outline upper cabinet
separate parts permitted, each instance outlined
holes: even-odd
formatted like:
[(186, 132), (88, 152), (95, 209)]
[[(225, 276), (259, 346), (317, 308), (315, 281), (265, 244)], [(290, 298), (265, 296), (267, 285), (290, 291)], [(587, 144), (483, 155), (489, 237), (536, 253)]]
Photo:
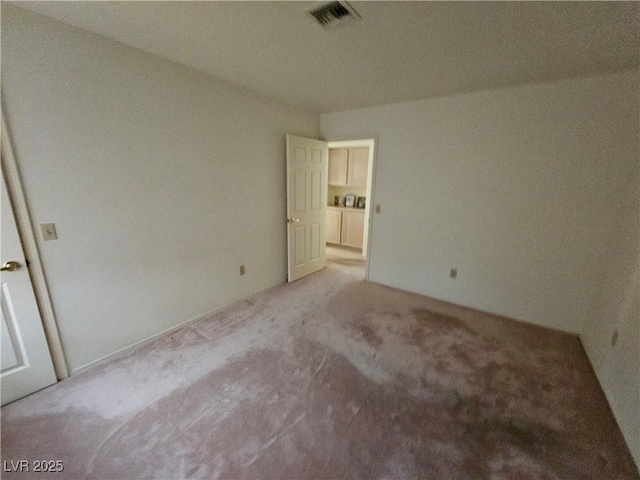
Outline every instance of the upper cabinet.
[(367, 182), (368, 170), (369, 150), (368, 147), (363, 147), (359, 148), (349, 148), (347, 184), (350, 186), (366, 186)]
[(348, 153), (349, 149), (345, 148), (341, 148), (337, 149), (329, 149), (329, 162), (328, 181), (329, 185), (347, 186), (348, 161)]
[(359, 147), (357, 148), (341, 148), (329, 150), (329, 166), (328, 181), (329, 185), (344, 186), (366, 186), (367, 182), (368, 168), (369, 147)]

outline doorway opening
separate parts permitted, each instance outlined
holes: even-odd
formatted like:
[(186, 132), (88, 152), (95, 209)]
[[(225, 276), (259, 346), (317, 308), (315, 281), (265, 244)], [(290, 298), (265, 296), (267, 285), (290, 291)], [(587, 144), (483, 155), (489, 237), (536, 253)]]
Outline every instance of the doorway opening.
[(375, 139), (367, 139), (332, 141), (328, 142), (329, 153), (328, 158), (326, 224), (326, 261), (349, 269), (353, 273), (367, 280), (371, 237), (371, 220), (374, 178)]

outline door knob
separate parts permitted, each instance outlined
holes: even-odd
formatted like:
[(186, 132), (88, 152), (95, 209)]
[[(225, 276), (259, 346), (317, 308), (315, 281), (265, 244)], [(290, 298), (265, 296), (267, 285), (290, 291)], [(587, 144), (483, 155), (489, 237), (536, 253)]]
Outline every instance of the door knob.
[(300, 219), (298, 218), (293, 217), (288, 219), (288, 223), (296, 223), (300, 222)]
[(7, 262), (3, 265), (2, 266), (0, 270), (3, 271), (15, 271), (21, 268), (21, 264), (18, 262), (14, 261), (10, 261), (8, 262)]

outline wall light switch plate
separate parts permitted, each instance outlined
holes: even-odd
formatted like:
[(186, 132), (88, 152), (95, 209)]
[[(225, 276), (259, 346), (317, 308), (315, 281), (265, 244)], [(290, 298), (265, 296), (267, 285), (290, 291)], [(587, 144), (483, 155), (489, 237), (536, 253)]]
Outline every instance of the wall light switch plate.
[(376, 205), (375, 208), (375, 213), (380, 213), (381, 211), (381, 205)]
[(41, 232), (42, 237), (43, 241), (55, 240), (57, 239), (57, 235), (55, 225), (54, 223), (47, 223), (43, 224), (40, 224)]
[(450, 270), (450, 278), (455, 279), (457, 278), (457, 268), (454, 268)]

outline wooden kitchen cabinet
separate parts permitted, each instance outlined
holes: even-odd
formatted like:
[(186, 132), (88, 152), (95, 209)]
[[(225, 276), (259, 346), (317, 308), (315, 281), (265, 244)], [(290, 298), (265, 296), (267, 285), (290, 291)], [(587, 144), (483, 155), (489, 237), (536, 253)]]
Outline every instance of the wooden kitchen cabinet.
[(363, 248), (364, 228), (364, 210), (358, 209), (346, 208), (328, 207), (326, 217), (326, 242), (361, 249)]
[(342, 212), (341, 237), (341, 244), (343, 245), (363, 249), (364, 225), (364, 211), (351, 210), (353, 211), (346, 210)]
[(329, 156), (328, 181), (329, 185), (347, 186), (348, 164), (348, 148), (341, 148), (337, 149), (329, 149)]
[(369, 151), (368, 147), (362, 147), (360, 148), (350, 148), (348, 155), (348, 165), (347, 182), (349, 186), (366, 186), (367, 182), (368, 171)]
[(368, 173), (368, 147), (360, 147), (356, 148), (338, 148), (329, 150), (329, 164), (328, 181), (329, 185), (344, 186), (366, 186)]
[(335, 209), (329, 209), (328, 207), (326, 217), (327, 221), (326, 228), (326, 242), (330, 243), (339, 244), (341, 243), (341, 231), (342, 211)]

